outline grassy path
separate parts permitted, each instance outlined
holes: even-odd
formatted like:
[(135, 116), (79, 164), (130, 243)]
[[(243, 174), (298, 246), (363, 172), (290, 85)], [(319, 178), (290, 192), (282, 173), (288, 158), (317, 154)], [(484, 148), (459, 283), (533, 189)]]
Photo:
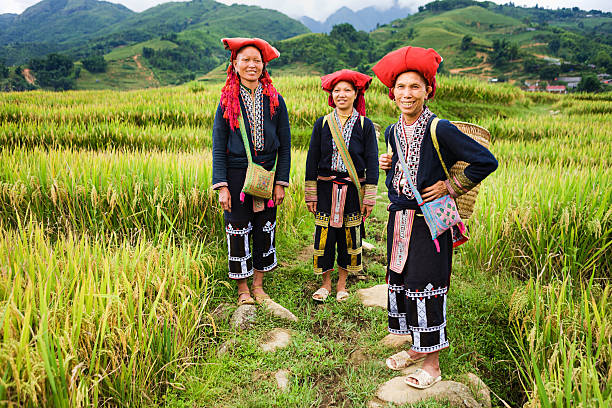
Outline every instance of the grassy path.
[[(386, 200), (380, 200), (367, 226), (367, 241), (375, 245), (375, 249), (366, 253), (364, 259), (366, 270), (362, 276), (350, 276), (347, 284), (352, 297), (344, 303), (337, 303), (332, 295), (325, 304), (316, 304), (310, 297), (320, 282), (312, 273), (310, 252), (313, 224), (310, 218), (299, 230), (296, 239), (279, 243), (281, 267), (266, 279), (264, 286), (273, 299), (293, 312), (300, 320), (294, 323), (275, 318), (258, 306), (255, 327), (241, 333), (229, 327), (229, 318), (234, 309), (235, 288), (231, 286), (220, 291), (215, 315), (216, 327), (215, 343), (203, 351), (203, 363), (185, 374), (182, 383), (186, 385), (185, 390), (173, 390), (168, 394), (168, 406), (266, 407), (365, 407), (379, 385), (396, 375), (385, 367), (384, 359), (395, 351), (379, 343), (386, 334), (386, 309), (362, 307), (355, 293), (357, 289), (384, 283), (386, 258), (384, 236), (386, 217)], [(441, 355), (443, 378), (461, 381), (462, 375), (473, 372), (480, 376), (496, 393), (509, 402), (516, 401), (520, 393), (505, 343), (511, 344), (508, 322), (507, 300), (511, 289), (507, 280), (498, 279), (494, 282), (488, 277), (461, 269), (460, 262), (456, 262), (449, 301), (449, 334), (453, 345)], [(260, 345), (273, 328), (285, 328), (293, 332), (289, 347), (273, 352), (262, 352)], [(274, 374), (281, 369), (289, 371), (290, 386), (283, 392), (277, 388)], [(442, 403), (430, 402), (426, 407), (445, 407)]]

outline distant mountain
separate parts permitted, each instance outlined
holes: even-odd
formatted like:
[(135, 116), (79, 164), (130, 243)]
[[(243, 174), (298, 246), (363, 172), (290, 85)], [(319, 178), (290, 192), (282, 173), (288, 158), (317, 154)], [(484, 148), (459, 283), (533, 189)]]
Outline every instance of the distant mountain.
[(323, 23), (306, 16), (299, 18), (312, 32), (319, 33), (329, 33), (334, 26), (343, 23), (348, 23), (358, 30), (363, 31), (371, 31), (398, 18), (403, 18), (409, 15), (414, 11), (409, 8), (399, 6), (396, 0), (394, 5), (388, 9), (382, 10), (375, 7), (369, 7), (354, 11), (347, 7), (342, 7), (328, 17)]
[(210, 0), (193, 0), (189, 2), (172, 2), (159, 5), (137, 14), (123, 6), (98, 0), (44, 0), (24, 11), (21, 15), (5, 14), (0, 16), (0, 58), (5, 58), (8, 64), (21, 64), (34, 57), (40, 57), (50, 52), (65, 52), (76, 58), (82, 58), (94, 52), (106, 53), (118, 46), (126, 46), (155, 39), (174, 33), (196, 32), (189, 36), (195, 39), (206, 37), (206, 43), (215, 43), (214, 47), (222, 51), (219, 38), (229, 36), (256, 36), (274, 41), (309, 32), (303, 24), (277, 11), (258, 7), (233, 4), (229, 6)]
[(75, 40), (87, 40), (99, 35), (103, 30), (124, 20), (135, 13), (122, 5), (96, 0), (44, 0), (26, 9), (21, 15), (7, 15), (12, 17), (0, 18), (0, 46), (12, 43), (60, 43)]

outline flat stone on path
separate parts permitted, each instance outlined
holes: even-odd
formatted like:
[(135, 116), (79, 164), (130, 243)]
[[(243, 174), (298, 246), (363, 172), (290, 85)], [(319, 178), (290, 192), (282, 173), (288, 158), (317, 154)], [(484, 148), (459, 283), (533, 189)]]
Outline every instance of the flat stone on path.
[(408, 343), (412, 343), (412, 335), (398, 335), (390, 333), (381, 340), (380, 343), (385, 346), (392, 348), (398, 348)]
[(276, 372), (275, 375), (277, 386), (280, 390), (284, 390), (288, 388), (289, 384), (289, 371), (283, 369)]
[(362, 246), (364, 250), (369, 251), (373, 250), (375, 247), (374, 245), (365, 241), (362, 241)]
[(290, 344), (291, 338), (291, 334), (288, 330), (280, 328), (275, 328), (267, 334), (268, 340), (260, 346), (263, 352), (272, 352), (286, 347)]
[(252, 326), (256, 318), (256, 307), (253, 305), (240, 305), (235, 311), (230, 319), (230, 323), (233, 328), (240, 330), (244, 330)]
[(298, 318), (290, 311), (284, 307), (277, 303), (271, 299), (267, 299), (263, 301), (264, 307), (272, 314), (280, 318), (296, 322), (298, 321)]
[(381, 284), (365, 289), (361, 289), (357, 290), (357, 294), (364, 306), (369, 306), (380, 307), (386, 309), (387, 307), (388, 288), (387, 284)]
[(470, 387), (477, 400), (486, 408), (491, 408), (491, 402), (490, 391), (488, 387), (476, 374), (472, 373), (468, 373), (466, 377), (468, 386)]
[(405, 376), (400, 376), (392, 379), (381, 385), (376, 392), (376, 397), (384, 402), (388, 402), (400, 405), (421, 402), (427, 399), (435, 399), (439, 401), (448, 401), (452, 407), (471, 408), (482, 408), (482, 405), (475, 400), (469, 388), (464, 384), (452, 381), (442, 381), (426, 389), (417, 389), (410, 386), (405, 383)]

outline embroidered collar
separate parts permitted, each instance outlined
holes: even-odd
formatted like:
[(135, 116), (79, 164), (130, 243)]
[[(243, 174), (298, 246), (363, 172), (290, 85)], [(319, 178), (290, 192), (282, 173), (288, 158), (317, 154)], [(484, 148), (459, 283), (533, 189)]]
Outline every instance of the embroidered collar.
[[(342, 136), (348, 150), (351, 137), (354, 125), (360, 115), (354, 107), (352, 113), (343, 126), (339, 116), (336, 109), (334, 109), (334, 119), (338, 125), (338, 127), (342, 132)], [(339, 172), (346, 172), (348, 171), (345, 165), (339, 152), (336, 143), (332, 137), (332, 157), (331, 170)]]
[(255, 151), (262, 151), (264, 148), (264, 132), (263, 91), (263, 87), (261, 83), (259, 83), (254, 93), (254, 98), (250, 89), (241, 84), (240, 89), (240, 95), (246, 110), (251, 132), (252, 143)]
[[(420, 159), (420, 152), (422, 141), (427, 130), (427, 125), (433, 114), (426, 105), (417, 120), (412, 125), (405, 125), (402, 114), (400, 114), (399, 119), (394, 128), (396, 130), (401, 145), (401, 149), (404, 153), (411, 181), (417, 186), (417, 176)], [(414, 195), (411, 190), (405, 177), (401, 163), (398, 161), (396, 165), (392, 184), (395, 190), (400, 194), (402, 193), (410, 199), (414, 199)]]

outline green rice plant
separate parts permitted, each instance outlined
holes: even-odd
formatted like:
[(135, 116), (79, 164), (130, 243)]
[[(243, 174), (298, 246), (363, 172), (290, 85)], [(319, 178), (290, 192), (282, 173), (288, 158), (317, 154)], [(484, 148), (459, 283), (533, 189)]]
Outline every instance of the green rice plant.
[[(30, 216), (41, 222), (53, 233), (64, 231), (87, 231), (91, 233), (113, 233), (126, 238), (145, 237), (156, 238), (162, 232), (169, 232), (178, 237), (187, 237), (206, 240), (220, 237), (224, 232), (222, 212), (218, 204), (216, 193), (211, 190), (212, 178), (211, 152), (207, 150), (180, 153), (109, 150), (93, 152), (64, 149), (51, 150), (15, 148), (11, 151), (0, 150), (0, 216), (6, 225), (16, 227), (19, 220)], [(280, 211), (281, 227), (288, 231), (306, 211), (303, 201), (303, 181), (305, 153), (296, 151), (293, 153), (292, 182)]]
[(598, 285), (592, 281), (574, 280), (569, 273), (560, 278), (545, 278), (538, 276), (530, 279), (525, 287), (517, 288), (512, 298), (510, 318), (515, 344), (508, 347), (520, 371), (522, 384), (528, 397), (525, 407), (609, 407), (612, 401), (612, 346), (610, 339), (612, 335), (612, 323), (610, 316), (612, 305), (610, 298), (611, 286), (607, 280)]
[(468, 224), (472, 239), (460, 248), (459, 255), (474, 268), (498, 272), (508, 270), (525, 279), (540, 274), (546, 277), (554, 276), (556, 270), (566, 270), (574, 276), (590, 276), (593, 270), (597, 279), (609, 279), (612, 268), (612, 192), (609, 187), (612, 182), (612, 169), (608, 167), (562, 167), (539, 162), (528, 163), (500, 160), (500, 168), (483, 183), (474, 214)]
[(182, 386), (176, 380), (183, 370), (199, 361), (200, 350), (209, 346), (207, 333), (214, 331), (214, 323), (208, 313), (208, 305), (217, 283), (211, 278), (218, 261), (206, 243), (183, 243), (179, 248), (168, 233), (156, 246), (141, 239), (132, 244), (117, 239), (101, 240), (87, 234), (80, 235), (69, 233), (51, 241), (42, 226), (28, 221), (15, 230), (0, 229), (0, 358), (0, 375), (1, 403), (18, 406), (88, 406), (109, 405), (116, 406), (149, 405), (158, 400), (167, 388)]
[(106, 121), (91, 123), (78, 123), (28, 122), (20, 123), (10, 122), (0, 123), (0, 146), (7, 148), (20, 147), (33, 147), (40, 146), (49, 148), (60, 147), (66, 147), (95, 150), (111, 148), (174, 150), (195, 150), (205, 147), (212, 148), (212, 129), (196, 127), (186, 125), (178, 128), (165, 125), (149, 125), (143, 127), (117, 121)]

